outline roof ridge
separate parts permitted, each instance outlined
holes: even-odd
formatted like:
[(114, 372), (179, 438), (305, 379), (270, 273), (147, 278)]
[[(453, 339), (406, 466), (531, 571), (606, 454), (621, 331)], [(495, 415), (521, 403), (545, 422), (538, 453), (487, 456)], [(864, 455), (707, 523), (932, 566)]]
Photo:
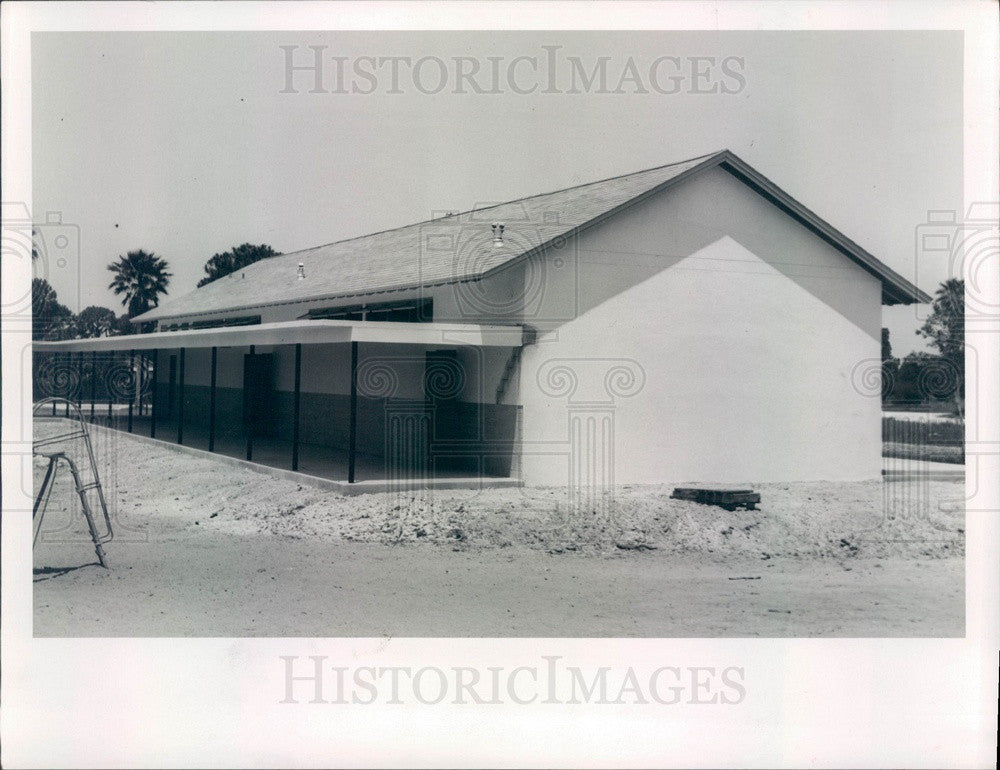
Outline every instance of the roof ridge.
[(655, 171), (700, 160), (727, 153), (729, 149), (724, 149), (678, 161), (579, 184), (546, 192), (534, 194), (510, 200), (503, 201), (480, 208), (474, 208), (435, 218), (432, 218), (334, 241), (274, 256), (289, 256), (388, 233), (416, 226), (476, 212), (486, 211), (502, 206), (590, 186), (649, 172)]

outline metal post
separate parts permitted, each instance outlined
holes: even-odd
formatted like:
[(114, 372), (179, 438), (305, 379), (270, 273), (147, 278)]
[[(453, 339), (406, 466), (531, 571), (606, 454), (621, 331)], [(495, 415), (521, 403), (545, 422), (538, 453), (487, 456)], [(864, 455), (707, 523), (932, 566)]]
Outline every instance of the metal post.
[(356, 458), (357, 409), (357, 378), (358, 342), (351, 342), (351, 378), (350, 401), (349, 443), (348, 462), (348, 483), (355, 483)]
[(94, 421), (95, 413), (96, 388), (97, 372), (97, 352), (92, 350), (91, 363), (91, 387), (90, 394), (91, 398), (90, 411), (90, 418), (92, 422)]
[(72, 358), (72, 353), (68, 351), (66, 355), (67, 383), (66, 402), (64, 412), (65, 417), (69, 417), (69, 410), (71, 394), (70, 390), (71, 382)]
[(299, 461), (299, 433), (300, 411), (301, 367), (302, 344), (296, 344), (295, 349), (294, 387), (293, 410), (292, 462), (292, 470), (297, 472)]
[(214, 451), (215, 443), (215, 423), (216, 401), (217, 369), (217, 347), (213, 346), (211, 350), (210, 400), (209, 411), (209, 432), (208, 451)]
[[(54, 393), (59, 360), (59, 353), (52, 353), (52, 392)], [(52, 416), (56, 417), (56, 401), (53, 400), (52, 405)]]
[(153, 349), (153, 356), (152, 377), (151, 388), (150, 413), (150, 437), (155, 439), (156, 427), (157, 407), (156, 403), (157, 391), (158, 363), (158, 349)]
[(166, 417), (168, 419), (172, 418), (174, 405), (176, 372), (176, 356), (170, 354), (169, 359), (168, 388), (166, 403), (167, 410)]
[(108, 399), (107, 412), (108, 426), (111, 427), (112, 421), (112, 413), (113, 391), (112, 391), (107, 373), (113, 370), (117, 356), (115, 352), (112, 352), (109, 357), (109, 365), (106, 371), (105, 382)]
[[(251, 461), (253, 449), (253, 425), (252, 421), (247, 421), (244, 415), (244, 422), (246, 434), (246, 460)], [(253, 380), (247, 381), (245, 376), (244, 388), (248, 386), (252, 389), (254, 386)], [(244, 396), (244, 404), (252, 404), (252, 399), (248, 399), (248, 395), (245, 391)], [(251, 357), (255, 355), (255, 345), (250, 345), (249, 351)]]
[[(128, 407), (128, 412), (127, 429), (129, 433), (133, 433), (133, 411), (135, 391), (134, 388), (130, 388)], [(135, 375), (135, 364), (134, 360), (135, 356), (135, 352), (132, 348), (129, 352), (129, 361), (130, 377)]]
[(77, 408), (82, 414), (82, 400), (84, 376), (84, 353), (81, 351), (78, 355), (78, 364), (77, 362), (78, 373)]
[(184, 396), (185, 365), (185, 347), (180, 348), (179, 368), (178, 389), (178, 414), (177, 443), (182, 445), (183, 441)]

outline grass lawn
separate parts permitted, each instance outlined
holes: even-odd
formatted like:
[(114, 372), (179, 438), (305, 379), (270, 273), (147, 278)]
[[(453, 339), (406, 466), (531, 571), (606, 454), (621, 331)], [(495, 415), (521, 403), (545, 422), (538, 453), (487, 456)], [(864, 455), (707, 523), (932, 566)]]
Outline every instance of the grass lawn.
[(964, 463), (964, 421), (943, 421), (925, 420), (919, 421), (903, 420), (890, 417), (882, 417), (883, 457), (960, 464)]
[(883, 442), (883, 457), (892, 458), (918, 460), (958, 464), (964, 464), (964, 456), (963, 447), (959, 445), (919, 445), (894, 442)]

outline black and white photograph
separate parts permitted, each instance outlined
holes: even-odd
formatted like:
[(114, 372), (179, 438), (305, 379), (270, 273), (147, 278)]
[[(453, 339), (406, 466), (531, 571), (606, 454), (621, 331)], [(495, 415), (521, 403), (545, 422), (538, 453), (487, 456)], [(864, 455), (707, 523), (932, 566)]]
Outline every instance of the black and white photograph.
[(747, 766), (996, 767), (1000, 295), (996, 7), (988, 3), (657, 3), (9, 3), (3, 6), (3, 638), (4, 766)]

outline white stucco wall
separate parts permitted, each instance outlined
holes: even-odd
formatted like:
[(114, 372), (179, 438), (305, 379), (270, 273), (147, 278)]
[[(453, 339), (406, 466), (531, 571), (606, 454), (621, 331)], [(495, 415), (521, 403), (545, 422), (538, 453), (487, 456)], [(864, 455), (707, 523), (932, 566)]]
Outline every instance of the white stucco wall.
[[(573, 292), (581, 314), (569, 323), (560, 321), (560, 308), (524, 319), (547, 331), (536, 344), (524, 349), (519, 393), (523, 406), (522, 478), (530, 485), (565, 485), (572, 476), (600, 483), (644, 483), (666, 481), (731, 482), (877, 478), (881, 468), (880, 399), (860, 393), (851, 382), (857, 366), (880, 356), (881, 292), (879, 281), (719, 168), (631, 208), (582, 234), (575, 245), (576, 279), (551, 280), (546, 291), (562, 309)], [(604, 375), (619, 366), (607, 384)]]

